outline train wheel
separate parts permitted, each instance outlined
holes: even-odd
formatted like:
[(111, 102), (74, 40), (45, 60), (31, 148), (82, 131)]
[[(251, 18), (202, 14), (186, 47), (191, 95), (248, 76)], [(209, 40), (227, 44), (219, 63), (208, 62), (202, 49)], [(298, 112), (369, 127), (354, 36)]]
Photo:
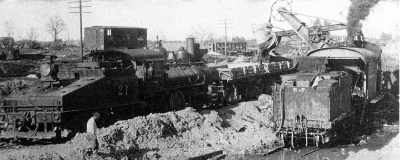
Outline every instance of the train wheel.
[(185, 100), (184, 95), (181, 91), (177, 91), (175, 92), (171, 95), (170, 104), (170, 109), (176, 111), (176, 110), (180, 110), (184, 108), (185, 106)]

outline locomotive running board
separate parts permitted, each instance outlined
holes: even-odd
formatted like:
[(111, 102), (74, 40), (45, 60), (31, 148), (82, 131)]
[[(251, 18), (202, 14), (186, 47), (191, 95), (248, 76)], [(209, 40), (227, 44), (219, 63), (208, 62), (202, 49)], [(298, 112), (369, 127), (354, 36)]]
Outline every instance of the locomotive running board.
[(33, 131), (27, 132), (18, 132), (12, 131), (10, 132), (4, 132), (0, 133), (0, 138), (10, 139), (17, 138), (37, 139), (52, 139), (57, 137), (56, 133), (54, 132), (37, 132)]

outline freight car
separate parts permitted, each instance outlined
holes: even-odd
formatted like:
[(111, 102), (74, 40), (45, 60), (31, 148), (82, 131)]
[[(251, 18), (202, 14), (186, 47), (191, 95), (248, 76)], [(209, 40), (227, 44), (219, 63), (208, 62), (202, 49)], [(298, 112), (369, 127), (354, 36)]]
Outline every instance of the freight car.
[(134, 49), (142, 48), (147, 46), (147, 28), (131, 27), (109, 26), (93, 26), (91, 27), (85, 27), (84, 38), (85, 50), (104, 50), (121, 48)]
[[(226, 50), (228, 55), (232, 55), (232, 56), (237, 54), (238, 53), (244, 53), (248, 51), (247, 48), (247, 42), (213, 42), (215, 43), (211, 43), (208, 45), (208, 49), (209, 51), (213, 51), (219, 53), (224, 54), (225, 48)], [(226, 43), (226, 47), (225, 45)]]

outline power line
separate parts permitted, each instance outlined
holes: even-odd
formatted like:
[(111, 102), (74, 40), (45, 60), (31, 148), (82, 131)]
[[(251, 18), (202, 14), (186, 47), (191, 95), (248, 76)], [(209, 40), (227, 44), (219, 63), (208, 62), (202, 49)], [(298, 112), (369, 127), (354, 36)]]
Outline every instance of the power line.
[(79, 12), (68, 12), (71, 13), (79, 13), (80, 21), (80, 47), (81, 57), (83, 61), (83, 41), (82, 24), (82, 13), (93, 13), (91, 12), (83, 12), (82, 9), (84, 8), (88, 8), (92, 6), (86, 6), (88, 5), (83, 6), (82, 3), (83, 2), (92, 2), (88, 0), (84, 1), (80, 0), (78, 1), (72, 1), (67, 3), (79, 3), (79, 6), (77, 7), (68, 7), (71, 9), (79, 8)]
[(218, 20), (220, 21), (224, 21), (225, 35), (225, 39), (224, 50), (224, 54), (227, 55), (227, 28), (234, 28), (232, 27), (227, 27), (228, 24), (234, 24), (232, 23), (227, 23), (227, 21), (232, 20), (234, 19), (225, 19), (223, 20)]

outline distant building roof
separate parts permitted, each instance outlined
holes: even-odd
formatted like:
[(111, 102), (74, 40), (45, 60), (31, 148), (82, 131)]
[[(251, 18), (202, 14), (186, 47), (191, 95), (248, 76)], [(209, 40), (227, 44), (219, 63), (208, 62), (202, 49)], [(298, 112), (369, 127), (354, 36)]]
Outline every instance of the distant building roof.
[[(226, 42), (228, 44), (247, 44), (247, 42)], [(213, 42), (216, 44), (224, 44), (225, 42)], [(210, 43), (209, 45), (211, 45)]]
[(90, 27), (85, 27), (85, 29), (88, 28), (100, 28), (98, 29), (110, 28), (113, 29), (111, 28), (115, 28), (130, 29), (148, 29), (146, 28), (136, 27), (122, 26), (92, 26)]

